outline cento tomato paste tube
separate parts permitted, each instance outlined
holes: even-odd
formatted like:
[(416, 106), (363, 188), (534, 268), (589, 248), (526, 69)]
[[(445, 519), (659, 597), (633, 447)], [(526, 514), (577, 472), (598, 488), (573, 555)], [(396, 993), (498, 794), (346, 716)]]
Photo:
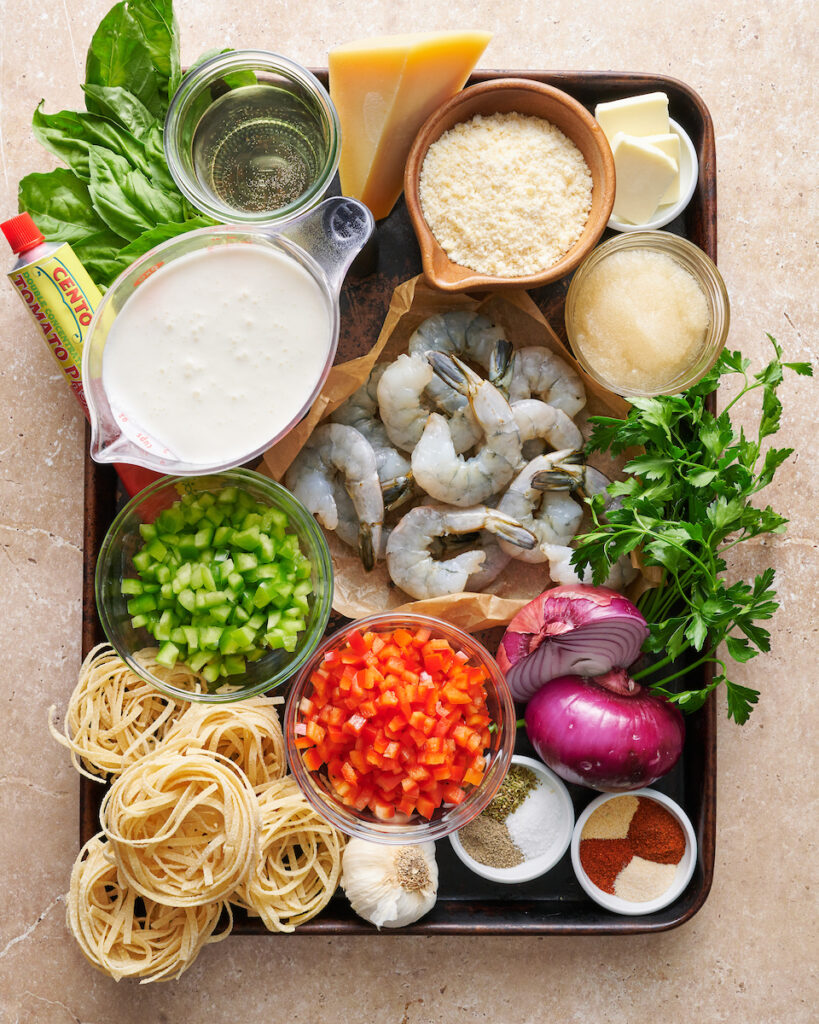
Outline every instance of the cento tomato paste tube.
[[(83, 342), (102, 295), (68, 243), (47, 243), (29, 214), (23, 213), (0, 224), (0, 228), (18, 259), (8, 277), (26, 306), (31, 317), (84, 411), (88, 415), (81, 377)], [(136, 466), (117, 465), (116, 469), (128, 493), (133, 494), (158, 477), (150, 471)]]

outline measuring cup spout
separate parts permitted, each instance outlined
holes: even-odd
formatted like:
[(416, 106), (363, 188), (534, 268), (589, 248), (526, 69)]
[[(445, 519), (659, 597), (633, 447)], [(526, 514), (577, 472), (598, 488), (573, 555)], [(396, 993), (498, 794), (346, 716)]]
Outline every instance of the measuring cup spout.
[(374, 219), (368, 208), (357, 200), (345, 197), (332, 197), (324, 201), (308, 213), (286, 225), (278, 234), (290, 240), (308, 253), (321, 266), (333, 291), (338, 294), (349, 266), (368, 240), (374, 228)]

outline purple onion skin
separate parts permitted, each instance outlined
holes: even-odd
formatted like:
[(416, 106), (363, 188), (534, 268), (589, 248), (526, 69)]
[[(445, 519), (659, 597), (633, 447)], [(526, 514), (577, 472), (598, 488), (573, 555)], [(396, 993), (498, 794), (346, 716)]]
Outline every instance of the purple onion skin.
[(529, 702), (525, 714), (527, 734), (540, 758), (565, 781), (605, 792), (625, 792), (648, 786), (671, 770), (681, 755), (685, 734), (683, 716), (675, 706), (662, 697), (651, 693), (629, 679), (630, 693), (617, 692), (590, 679), (574, 676), (563, 676), (551, 680)]

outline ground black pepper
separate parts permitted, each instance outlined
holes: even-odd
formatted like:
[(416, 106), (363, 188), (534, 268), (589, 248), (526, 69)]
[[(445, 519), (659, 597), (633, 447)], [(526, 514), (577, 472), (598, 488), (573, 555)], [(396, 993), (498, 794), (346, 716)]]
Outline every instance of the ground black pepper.
[(513, 841), (505, 824), (487, 816), (485, 812), (460, 829), (458, 834), (465, 851), (475, 860), (488, 866), (499, 868), (508, 868), (523, 863), (524, 857), (519, 849)]

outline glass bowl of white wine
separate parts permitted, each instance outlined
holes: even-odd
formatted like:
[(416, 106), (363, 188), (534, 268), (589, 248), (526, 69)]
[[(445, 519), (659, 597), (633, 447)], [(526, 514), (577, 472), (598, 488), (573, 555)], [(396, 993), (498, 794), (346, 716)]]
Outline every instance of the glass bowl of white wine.
[(278, 224), (299, 215), (317, 204), (329, 189), (338, 167), (341, 142), (339, 118), (327, 91), (310, 71), (283, 56), (263, 50), (233, 50), (213, 57), (187, 72), (169, 106), (164, 131), (165, 152), (171, 174), (184, 196), (201, 212), (224, 223)]

